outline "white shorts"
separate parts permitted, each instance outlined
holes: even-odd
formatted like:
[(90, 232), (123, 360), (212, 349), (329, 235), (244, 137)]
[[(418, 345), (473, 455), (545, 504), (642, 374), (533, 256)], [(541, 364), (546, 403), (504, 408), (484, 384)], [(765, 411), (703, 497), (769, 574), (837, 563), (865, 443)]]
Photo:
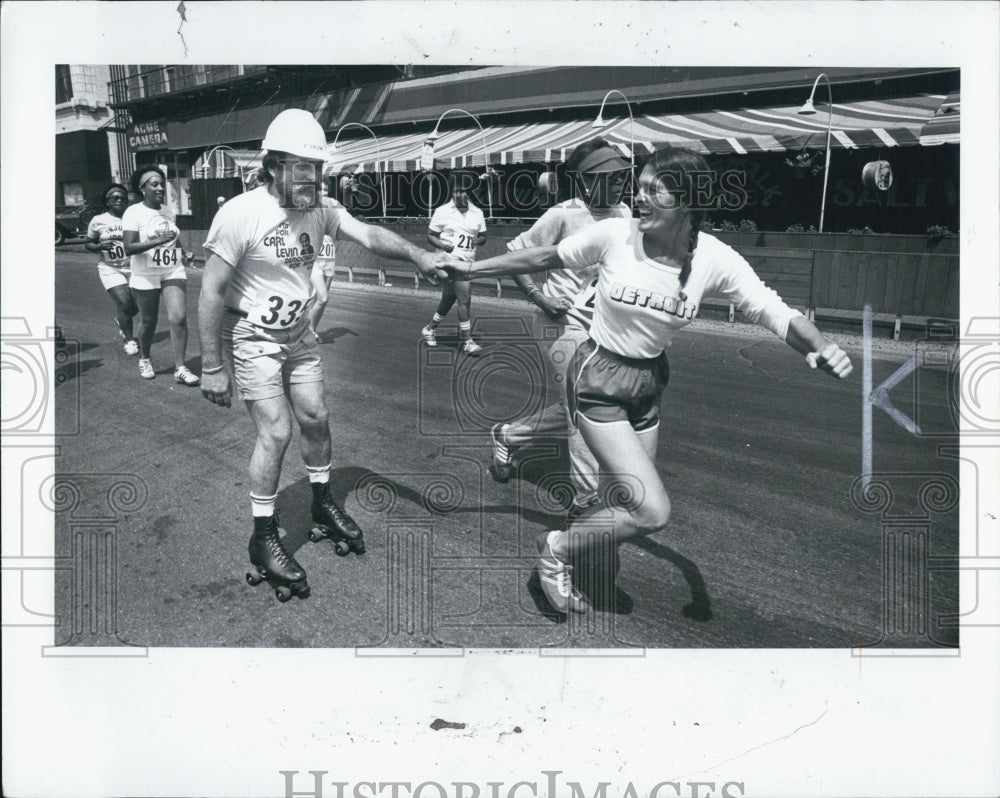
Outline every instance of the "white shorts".
[(130, 269), (126, 267), (122, 269), (118, 269), (110, 266), (102, 262), (98, 262), (98, 273), (102, 284), (106, 291), (119, 286), (127, 286), (129, 282)]
[(132, 289), (143, 290), (157, 290), (161, 288), (164, 281), (175, 280), (186, 280), (186, 271), (184, 266), (181, 265), (170, 271), (165, 271), (161, 274), (149, 275), (139, 275), (133, 272), (130, 279), (129, 284)]
[(334, 277), (335, 271), (336, 261), (329, 259), (317, 259), (314, 263), (313, 268), (321, 271), (325, 280), (329, 280)]

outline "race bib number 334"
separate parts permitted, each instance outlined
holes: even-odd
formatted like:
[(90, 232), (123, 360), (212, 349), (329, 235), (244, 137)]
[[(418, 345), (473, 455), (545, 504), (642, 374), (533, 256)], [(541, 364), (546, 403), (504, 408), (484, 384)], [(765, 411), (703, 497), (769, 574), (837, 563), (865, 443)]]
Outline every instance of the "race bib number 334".
[(267, 299), (267, 308), (260, 313), (259, 323), (267, 327), (289, 327), (298, 320), (304, 303), (299, 300), (286, 300), (280, 296), (275, 295)]

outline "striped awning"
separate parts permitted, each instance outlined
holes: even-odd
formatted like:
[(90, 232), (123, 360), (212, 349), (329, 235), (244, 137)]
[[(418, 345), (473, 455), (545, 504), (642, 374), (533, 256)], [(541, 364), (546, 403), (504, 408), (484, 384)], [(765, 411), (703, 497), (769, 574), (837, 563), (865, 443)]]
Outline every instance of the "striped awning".
[(923, 126), (920, 136), (920, 145), (925, 146), (933, 146), (948, 143), (953, 143), (958, 141), (960, 129), (960, 93), (956, 91), (949, 94), (944, 100), (932, 118)]
[(192, 169), (192, 177), (197, 179), (216, 178), (238, 178), (242, 180), (251, 170), (261, 167), (262, 151), (238, 150), (223, 146), (214, 148), (205, 152), (202, 156), (197, 159)]
[[(926, 94), (895, 99), (834, 103), (831, 118), (826, 102), (817, 102), (815, 115), (799, 115), (799, 105), (639, 117), (632, 123), (628, 117), (609, 119), (604, 127), (594, 128), (592, 120), (551, 122), (505, 126), (448, 129), (448, 119), (441, 125), (434, 149), (436, 168), (483, 167), (486, 153), (492, 166), (530, 162), (562, 162), (576, 145), (599, 134), (627, 153), (634, 134), (636, 155), (645, 155), (664, 143), (684, 146), (706, 154), (740, 154), (824, 148), (828, 123), (831, 119), (831, 148), (887, 148), (959, 142), (959, 97), (957, 92), (952, 95)], [(429, 133), (380, 136), (377, 144), (371, 137), (347, 141), (339, 139), (326, 173), (369, 171), (418, 171), (421, 151)]]

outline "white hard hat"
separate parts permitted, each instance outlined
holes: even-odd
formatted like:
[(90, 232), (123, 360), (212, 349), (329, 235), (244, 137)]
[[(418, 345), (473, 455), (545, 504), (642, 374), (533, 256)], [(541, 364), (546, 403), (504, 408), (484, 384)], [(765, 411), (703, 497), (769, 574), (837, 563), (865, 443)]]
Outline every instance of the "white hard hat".
[(279, 151), (309, 159), (325, 161), (329, 160), (326, 137), (323, 129), (310, 112), (299, 109), (288, 109), (278, 114), (270, 124), (262, 144), (262, 149), (270, 151)]

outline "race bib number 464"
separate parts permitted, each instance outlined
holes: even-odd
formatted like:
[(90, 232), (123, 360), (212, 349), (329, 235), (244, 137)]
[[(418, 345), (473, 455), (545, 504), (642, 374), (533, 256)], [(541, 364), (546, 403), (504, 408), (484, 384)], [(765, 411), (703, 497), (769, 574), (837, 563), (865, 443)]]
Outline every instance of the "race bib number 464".
[(174, 247), (156, 247), (150, 253), (150, 260), (156, 267), (163, 268), (167, 268), (176, 267), (180, 262), (180, 257), (181, 249)]

